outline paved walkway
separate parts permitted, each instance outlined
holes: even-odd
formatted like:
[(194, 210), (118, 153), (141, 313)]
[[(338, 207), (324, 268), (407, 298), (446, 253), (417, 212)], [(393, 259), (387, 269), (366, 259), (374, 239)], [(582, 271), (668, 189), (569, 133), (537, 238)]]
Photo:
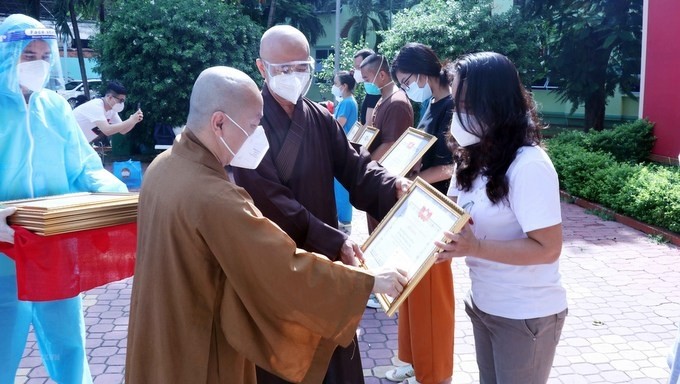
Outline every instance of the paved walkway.
[[(677, 247), (656, 243), (642, 233), (615, 222), (604, 221), (574, 205), (563, 203), (564, 245), (561, 261), (561, 271), (569, 299), (569, 311), (549, 383), (665, 383), (669, 373), (665, 356), (675, 336), (680, 318), (680, 251)], [(128, 279), (86, 292), (85, 296), (88, 356), (95, 383), (122, 383), (132, 279)], [(367, 384), (389, 383), (384, 377), (385, 371), (400, 363), (396, 357), (397, 318), (389, 318), (381, 311), (366, 309), (359, 331), (361, 353)], [(463, 310), (462, 299), (471, 285), (463, 259), (453, 262), (457, 311), (453, 383), (477, 383), (478, 379), (470, 321)], [(16, 383), (49, 383), (34, 338), (31, 333)], [(364, 214), (355, 213), (353, 238), (361, 244), (367, 237)]]

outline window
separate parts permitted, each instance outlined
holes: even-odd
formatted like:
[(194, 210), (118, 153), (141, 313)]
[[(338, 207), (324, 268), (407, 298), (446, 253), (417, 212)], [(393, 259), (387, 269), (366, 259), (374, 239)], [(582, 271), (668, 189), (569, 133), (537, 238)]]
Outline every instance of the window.
[(334, 49), (333, 49), (329, 47), (327, 48), (320, 48), (315, 50), (315, 71), (319, 73), (322, 69), (322, 64), (323, 60), (327, 59), (331, 53), (334, 53)]
[[(90, 40), (81, 38), (81, 42), (82, 46), (83, 49), (90, 48), (89, 46), (90, 44)], [(71, 39), (71, 48), (77, 48), (76, 45), (75, 39)]]

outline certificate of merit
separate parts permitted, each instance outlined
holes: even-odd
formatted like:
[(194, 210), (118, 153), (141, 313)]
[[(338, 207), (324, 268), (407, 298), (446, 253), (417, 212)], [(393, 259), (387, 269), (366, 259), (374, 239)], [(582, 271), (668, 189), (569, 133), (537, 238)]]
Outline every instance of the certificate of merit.
[(422, 179), (417, 178), (406, 195), (401, 198), (375, 230), (363, 246), (365, 266), (372, 270), (384, 267), (396, 267), (407, 271), (409, 281), (404, 290), (399, 296), (394, 298), (386, 295), (377, 295), (386, 313), (390, 316), (394, 314), (400, 305), (434, 263), (437, 249), (434, 243), (438, 240), (444, 241), (444, 231), (459, 232), (469, 219), (469, 215), (461, 208)]

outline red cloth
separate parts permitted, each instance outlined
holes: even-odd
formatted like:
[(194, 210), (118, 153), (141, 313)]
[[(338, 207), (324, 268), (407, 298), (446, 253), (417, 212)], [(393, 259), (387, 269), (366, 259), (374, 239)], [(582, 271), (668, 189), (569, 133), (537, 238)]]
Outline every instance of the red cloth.
[(127, 224), (49, 236), (41, 236), (15, 225), (15, 245), (0, 242), (0, 251), (15, 260), (17, 276), (18, 294), (20, 300), (31, 301), (49, 301), (73, 297), (80, 293), (99, 286), (128, 277), (133, 276), (136, 253), (136, 223)]

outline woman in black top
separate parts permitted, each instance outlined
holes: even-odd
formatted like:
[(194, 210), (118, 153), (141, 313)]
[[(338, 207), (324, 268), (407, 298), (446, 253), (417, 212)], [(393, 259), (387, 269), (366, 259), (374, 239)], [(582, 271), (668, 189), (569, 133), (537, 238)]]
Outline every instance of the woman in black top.
[[(453, 290), (453, 278), (450, 260), (446, 263), (435, 264), (420, 282), (399, 310), (398, 339), (398, 358), (413, 365), (399, 368), (386, 373), (387, 378), (394, 381), (403, 381), (414, 375), (419, 383), (434, 384), (451, 383), (453, 364), (454, 303)], [(437, 142), (424, 154), (418, 175), (443, 193), (447, 192), (453, 169), (453, 157), (447, 145), (447, 137), (453, 113), (453, 102), (449, 85), (449, 78), (446, 66), (441, 63), (432, 49), (422, 44), (410, 43), (402, 48), (394, 60), (391, 69), (392, 77), (396, 79), (412, 101), (419, 102), (430, 101), (426, 111), (422, 115), (418, 128), (437, 137)]]
[(453, 113), (453, 101), (449, 85), (449, 76), (446, 66), (442, 65), (436, 55), (429, 47), (418, 43), (409, 43), (401, 49), (392, 66), (392, 73), (412, 101), (419, 103), (429, 101), (427, 108), (420, 121), (417, 128), (437, 137), (437, 141), (423, 156), (419, 176), (443, 193), (446, 194), (451, 176), (453, 159), (452, 154), (447, 144), (447, 137)]

